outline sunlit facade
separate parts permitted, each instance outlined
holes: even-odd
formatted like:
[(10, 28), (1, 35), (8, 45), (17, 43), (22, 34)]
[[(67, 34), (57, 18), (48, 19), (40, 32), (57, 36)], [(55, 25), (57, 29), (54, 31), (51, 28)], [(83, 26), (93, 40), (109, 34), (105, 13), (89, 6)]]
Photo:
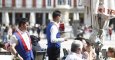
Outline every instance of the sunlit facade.
[(17, 23), (18, 22), (20, 17), (25, 17), (29, 19), (30, 23), (30, 25), (34, 26), (32, 25), (37, 24), (46, 25), (49, 20), (52, 20), (52, 12), (57, 9), (61, 11), (62, 13), (62, 17), (61, 19), (63, 22), (68, 24), (69, 21), (74, 20), (80, 20), (83, 24), (84, 22), (84, 14), (85, 16), (84, 11), (85, 13), (84, 9), (85, 11), (83, 4), (83, 0), (0, 0), (0, 23), (3, 24), (9, 25), (9, 24), (13, 25)]

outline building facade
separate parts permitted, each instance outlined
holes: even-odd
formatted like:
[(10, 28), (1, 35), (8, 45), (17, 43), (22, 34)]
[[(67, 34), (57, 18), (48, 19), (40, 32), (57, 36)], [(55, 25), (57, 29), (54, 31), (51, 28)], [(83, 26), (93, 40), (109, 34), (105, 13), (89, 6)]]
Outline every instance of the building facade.
[(32, 26), (35, 24), (37, 24), (46, 25), (49, 20), (52, 20), (52, 12), (57, 9), (58, 11), (59, 9), (62, 13), (62, 17), (61, 20), (68, 25), (69, 21), (74, 20), (79, 20), (83, 23), (84, 23), (85, 13), (84, 15), (85, 9), (83, 4), (83, 0), (0, 0), (0, 24), (4, 24), (9, 25), (9, 24), (13, 25), (17, 23), (21, 17), (25, 17), (29, 19), (31, 27)]

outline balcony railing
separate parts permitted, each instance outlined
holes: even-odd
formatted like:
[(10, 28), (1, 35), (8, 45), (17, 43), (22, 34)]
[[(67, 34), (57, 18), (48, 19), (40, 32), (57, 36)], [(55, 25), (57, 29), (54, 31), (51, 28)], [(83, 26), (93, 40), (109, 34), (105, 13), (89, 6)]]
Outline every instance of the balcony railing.
[(56, 8), (63, 9), (70, 9), (71, 7), (71, 6), (64, 4), (66, 5), (57, 5)]

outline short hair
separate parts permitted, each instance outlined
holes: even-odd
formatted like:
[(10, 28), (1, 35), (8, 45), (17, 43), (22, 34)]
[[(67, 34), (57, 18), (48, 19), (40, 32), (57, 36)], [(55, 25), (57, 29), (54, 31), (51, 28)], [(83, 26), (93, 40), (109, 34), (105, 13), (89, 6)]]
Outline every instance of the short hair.
[(20, 17), (19, 22), (18, 24), (20, 28), (21, 24), (24, 24), (29, 21), (28, 20), (27, 18), (21, 18)]
[(76, 40), (72, 42), (71, 47), (71, 51), (74, 52), (79, 48), (82, 49), (83, 47), (83, 43), (81, 41), (77, 40)]
[(55, 10), (52, 15), (53, 19), (54, 18), (58, 16), (61, 16), (61, 12), (59, 10)]
[(109, 52), (114, 53), (114, 58), (115, 56), (115, 48), (113, 47), (109, 47), (108, 50)]

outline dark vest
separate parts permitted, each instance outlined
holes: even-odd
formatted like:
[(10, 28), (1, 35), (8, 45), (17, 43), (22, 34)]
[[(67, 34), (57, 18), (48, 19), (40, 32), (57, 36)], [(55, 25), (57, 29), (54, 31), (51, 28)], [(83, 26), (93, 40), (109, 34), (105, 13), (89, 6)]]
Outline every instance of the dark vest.
[[(53, 25), (53, 24), (54, 23), (50, 22), (47, 27), (46, 31), (46, 35), (48, 44), (48, 48), (52, 47), (56, 47), (60, 48), (60, 42), (55, 43), (51, 43), (51, 37), (50, 39), (51, 35), (51, 34), (50, 30)], [(60, 32), (58, 32), (56, 36), (56, 38), (60, 38)]]

